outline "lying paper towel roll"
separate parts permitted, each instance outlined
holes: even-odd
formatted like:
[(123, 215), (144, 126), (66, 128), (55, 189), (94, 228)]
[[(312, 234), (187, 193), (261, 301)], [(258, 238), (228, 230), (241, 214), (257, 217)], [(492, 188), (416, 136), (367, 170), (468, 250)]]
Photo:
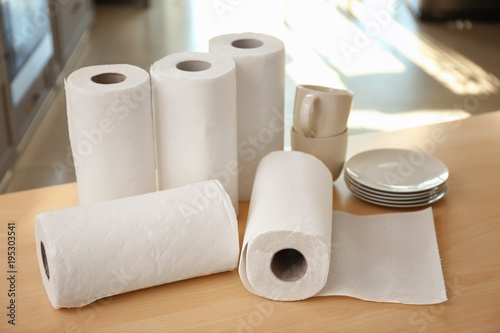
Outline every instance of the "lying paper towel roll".
[(239, 247), (236, 216), (230, 200), (220, 183), (214, 180), (173, 189), (99, 203), (37, 214), (35, 225), (35, 233), (38, 259), (44, 286), (53, 308), (83, 306), (100, 298), (175, 281), (234, 269), (237, 264)]
[(256, 169), (261, 159), (270, 152), (283, 149), (284, 131), (284, 92), (285, 70), (285, 52), (283, 43), (278, 39), (269, 35), (253, 33), (223, 35), (212, 38), (209, 43), (210, 52), (221, 55), (230, 56), (236, 63), (238, 130), (238, 161), (240, 169), (239, 176), (239, 201), (245, 201), (250, 200)]
[(159, 189), (167, 189), (210, 179), (218, 179), (227, 191), (236, 210), (238, 209), (238, 168), (236, 134), (236, 98), (235, 65), (231, 58), (205, 53), (184, 52), (169, 55), (153, 64), (151, 69), (157, 145)]
[(78, 185), (79, 200), (82, 205), (156, 191), (154, 144), (149, 73), (140, 68), (129, 65), (101, 65), (82, 68), (72, 73), (65, 82), (69, 133)]
[(328, 169), (316, 158), (304, 152), (272, 152), (262, 160), (257, 171), (248, 217), (240, 266), (240, 276), (247, 289), (261, 296), (277, 300), (300, 300), (316, 295), (326, 283), (328, 277), (330, 258), (332, 204), (332, 176)]
[(415, 304), (431, 304), (443, 302), (447, 299), (436, 239), (431, 208), (418, 212), (390, 214), (374, 216), (356, 216), (341, 212), (331, 212), (333, 179), (327, 167), (313, 156), (299, 152), (272, 152), (262, 160), (258, 168), (251, 200), (239, 267), (240, 278), (247, 289), (260, 296), (281, 301), (299, 300), (314, 296), (345, 295), (373, 301)]

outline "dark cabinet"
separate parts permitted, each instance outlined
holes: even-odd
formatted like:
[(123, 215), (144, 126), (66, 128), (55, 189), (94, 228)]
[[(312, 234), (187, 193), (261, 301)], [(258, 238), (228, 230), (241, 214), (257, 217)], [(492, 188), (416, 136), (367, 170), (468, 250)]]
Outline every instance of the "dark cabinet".
[(54, 49), (48, 2), (46, 0), (33, 2), (29, 0), (2, 0), (1, 5), (2, 31), (5, 63), (8, 80), (9, 102), (8, 112), (9, 128), (14, 144), (18, 143), (26, 132), (33, 119), (53, 85), (52, 67), (54, 63)]
[(58, 51), (58, 59), (62, 67), (64, 66), (73, 52), (79, 41), (82, 36), (89, 27), (93, 21), (94, 5), (92, 0), (67, 0), (63, 2), (59, 0), (51, 0), (52, 23), (54, 35), (54, 41), (56, 48)]
[[(93, 0), (45, 0), (35, 2), (31, 0), (1, 0), (0, 5), (0, 81), (1, 85), (0, 96), (0, 182), (12, 164), (15, 157), (18, 146), (53, 87), (56, 80), (84, 34), (93, 22), (94, 13)], [(38, 19), (25, 21), (30, 18)], [(25, 24), (30, 21), (30, 25)]]
[(9, 110), (10, 106), (9, 95), (9, 85), (6, 66), (3, 60), (0, 67), (0, 180), (10, 167), (14, 159), (15, 153), (15, 147), (9, 127)]
[(53, 56), (47, 63), (39, 74), (34, 78), (29, 87), (20, 99), (17, 104), (11, 106), (10, 111), (11, 128), (14, 141), (17, 145), (26, 132), (30, 124), (53, 85), (51, 69), (54, 61)]
[(447, 20), (459, 18), (498, 20), (500, 17), (500, 1), (496, 0), (423, 0), (408, 0), (407, 3), (422, 20)]

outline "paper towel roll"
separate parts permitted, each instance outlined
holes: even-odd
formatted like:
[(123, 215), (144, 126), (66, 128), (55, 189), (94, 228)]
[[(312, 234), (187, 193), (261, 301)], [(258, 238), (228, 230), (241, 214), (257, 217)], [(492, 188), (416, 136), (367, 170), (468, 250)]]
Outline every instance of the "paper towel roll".
[(299, 152), (272, 152), (262, 160), (257, 171), (243, 244), (240, 266), (240, 276), (246, 288), (258, 295), (277, 300), (299, 300), (313, 296), (321, 290), (327, 281), (330, 263), (332, 182), (332, 174), (321, 162), (311, 155)]
[(239, 176), (239, 201), (249, 201), (257, 167), (261, 159), (270, 152), (283, 149), (284, 131), (284, 92), (285, 70), (285, 52), (283, 43), (278, 39), (269, 35), (253, 33), (223, 35), (212, 38), (209, 43), (210, 52), (221, 55), (230, 56), (236, 63), (237, 97), (238, 129), (238, 161), (240, 169)]
[(159, 189), (167, 189), (210, 179), (218, 179), (227, 191), (236, 210), (238, 209), (238, 167), (236, 137), (236, 103), (235, 64), (231, 58), (205, 53), (184, 52), (169, 55), (153, 64), (151, 70), (157, 145)]
[(129, 65), (101, 65), (82, 68), (72, 73), (65, 82), (69, 133), (76, 174), (80, 204), (87, 204), (151, 192), (156, 190), (154, 144), (151, 102), (150, 79), (148, 73), (140, 68)]
[(53, 308), (83, 306), (100, 298), (175, 281), (234, 269), (237, 264), (239, 248), (236, 216), (230, 200), (220, 183), (214, 180), (174, 189), (77, 207), (42, 213), (36, 216), (35, 233), (38, 259), (44, 286)]
[(331, 212), (333, 179), (327, 167), (313, 156), (298, 151), (286, 152), (272, 152), (262, 160), (258, 168), (251, 200), (239, 267), (240, 278), (247, 289), (260, 296), (281, 301), (299, 300), (314, 296), (345, 295), (373, 301), (415, 304), (432, 304), (447, 300), (431, 209), (416, 212), (379, 215), (375, 216), (356, 216), (341, 212)]

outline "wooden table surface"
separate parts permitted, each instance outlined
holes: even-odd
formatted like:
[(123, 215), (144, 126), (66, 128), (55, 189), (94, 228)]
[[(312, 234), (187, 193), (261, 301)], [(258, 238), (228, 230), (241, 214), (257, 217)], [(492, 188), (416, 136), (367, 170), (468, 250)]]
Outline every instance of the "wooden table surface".
[[(422, 306), (369, 302), (347, 297), (317, 297), (297, 302), (275, 302), (253, 295), (243, 287), (236, 270), (229, 272), (178, 282), (115, 296), (95, 302), (83, 308), (54, 310), (51, 306), (43, 288), (35, 252), (34, 216), (40, 212), (77, 205), (77, 192), (75, 183), (9, 194), (0, 196), (0, 255), (1, 259), (0, 300), (0, 332), (14, 331), (23, 332), (124, 332), (175, 331), (188, 330), (198, 332), (333, 332), (500, 332), (500, 111), (456, 121), (392, 132), (355, 136), (350, 139), (348, 156), (361, 151), (383, 147), (406, 148), (420, 150), (440, 158), (450, 169), (449, 190), (443, 199), (433, 205), (435, 223), (449, 301), (442, 304)], [(335, 183), (333, 209), (361, 215), (402, 211), (406, 210), (380, 207), (360, 201), (349, 192), (342, 179)], [(15, 223), (16, 239), (16, 277), (15, 284), (16, 326), (8, 324), (9, 288), (7, 260), (7, 235), (9, 222)], [(243, 236), (249, 203), (240, 203), (240, 241)]]

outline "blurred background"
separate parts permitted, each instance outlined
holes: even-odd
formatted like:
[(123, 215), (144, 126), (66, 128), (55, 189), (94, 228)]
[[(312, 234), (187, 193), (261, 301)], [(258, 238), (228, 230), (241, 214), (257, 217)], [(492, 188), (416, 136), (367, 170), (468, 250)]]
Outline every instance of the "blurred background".
[(208, 51), (208, 39), (219, 34), (250, 31), (271, 34), (283, 40), (287, 51), (285, 108), (286, 116), (285, 145), (289, 145), (289, 129), (291, 124), (296, 84), (313, 84), (349, 89), (355, 93), (353, 109), (349, 121), (350, 135), (362, 135), (369, 132), (394, 130), (438, 122), (449, 121), (500, 109), (500, 0), (277, 0), (139, 0), (132, 1), (52, 0), (1, 0), (0, 65), (0, 193), (11, 192), (76, 181), (68, 136), (63, 80), (73, 71), (81, 67), (100, 64), (128, 63), (148, 70), (152, 63), (168, 54), (183, 51)]

